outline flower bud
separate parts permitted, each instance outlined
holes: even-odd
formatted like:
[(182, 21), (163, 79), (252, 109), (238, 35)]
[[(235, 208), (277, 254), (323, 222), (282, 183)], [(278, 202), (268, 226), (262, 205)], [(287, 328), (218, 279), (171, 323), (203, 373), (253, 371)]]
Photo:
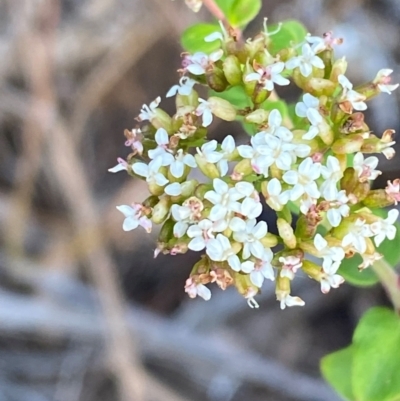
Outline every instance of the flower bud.
[(241, 177), (254, 173), (253, 168), (252, 168), (250, 159), (244, 159), (235, 165), (234, 169), (234, 173), (243, 176)]
[(196, 180), (188, 180), (190, 181), (186, 181), (181, 184), (181, 193), (180, 195), (171, 197), (173, 203), (179, 203), (185, 200), (189, 197), (193, 195), (195, 189), (198, 185), (198, 181)]
[(254, 73), (254, 70), (250, 64), (249, 59), (244, 66), (243, 77), (243, 82), (245, 91), (248, 96), (252, 96), (255, 90), (257, 85), (257, 81), (246, 81), (246, 76), (252, 73)]
[(263, 85), (259, 84), (257, 84), (252, 95), (252, 100), (255, 105), (259, 105), (265, 101), (267, 99), (271, 92), (267, 91), (269, 90), (264, 89)]
[(208, 100), (209, 106), (213, 114), (217, 117), (225, 121), (234, 121), (236, 117), (237, 113), (237, 112), (234, 106), (228, 101), (224, 99), (217, 97), (210, 97)]
[(207, 177), (212, 179), (221, 177), (220, 176), (220, 174), (216, 165), (208, 162), (201, 156), (197, 154), (197, 155), (194, 156), (197, 163), (197, 165), (201, 172)]
[(328, 96), (332, 96), (336, 88), (336, 84), (329, 80), (321, 78), (312, 78), (307, 81), (307, 82), (304, 88), (304, 90), (310, 93), (315, 97), (319, 97), (323, 95)]
[(320, 266), (308, 260), (303, 260), (303, 263), (301, 268), (308, 276), (317, 281), (320, 281), (322, 277), (324, 272)]
[(344, 56), (334, 62), (330, 75), (330, 81), (335, 82), (333, 83), (338, 83), (338, 76), (340, 75), (344, 75), (347, 69), (348, 64)]
[(376, 189), (378, 190), (373, 190), (369, 191), (368, 195), (363, 199), (362, 204), (370, 208), (382, 208), (390, 206), (394, 204), (394, 200), (390, 198), (384, 189)]
[(165, 219), (169, 213), (171, 204), (171, 198), (168, 196), (164, 196), (166, 197), (161, 198), (159, 202), (154, 206), (151, 220), (156, 224), (161, 224)]
[(161, 228), (158, 237), (158, 241), (162, 243), (167, 243), (170, 239), (174, 237), (173, 232), (173, 230), (175, 223), (172, 219), (167, 219)]
[(344, 138), (341, 138), (335, 141), (332, 146), (332, 150), (334, 153), (343, 154), (349, 154), (359, 152), (364, 142), (364, 139), (362, 135), (358, 134), (352, 134), (354, 135), (349, 135)]
[(244, 120), (249, 123), (254, 123), (260, 125), (267, 121), (270, 112), (264, 109), (258, 109), (248, 114), (244, 117)]
[(172, 129), (172, 118), (163, 110), (159, 108), (154, 109), (154, 114), (152, 117), (150, 121), (151, 123), (156, 129), (163, 128), (169, 133), (171, 133)]
[(199, 104), (198, 100), (199, 96), (197, 91), (193, 89), (189, 95), (182, 95), (178, 93), (176, 95), (176, 100), (175, 98), (176, 104), (176, 108), (178, 109), (185, 106), (191, 106), (192, 108), (196, 108)]
[(359, 181), (358, 176), (354, 168), (350, 167), (344, 170), (343, 176), (340, 181), (340, 188), (344, 190), (345, 190), (347, 195), (353, 193), (354, 190)]
[(278, 244), (278, 240), (277, 236), (271, 233), (267, 233), (260, 241), (264, 247), (268, 248), (272, 248), (276, 246)]
[(213, 189), (211, 184), (204, 184), (202, 183), (197, 186), (194, 192), (194, 196), (203, 201), (205, 193)]
[(230, 85), (234, 86), (239, 85), (242, 83), (242, 72), (240, 63), (237, 57), (233, 55), (228, 55), (230, 56), (227, 56), (223, 63), (223, 71), (226, 78), (226, 79)]
[(294, 249), (296, 247), (297, 241), (293, 231), (293, 229), (289, 223), (284, 219), (282, 218), (278, 218), (277, 220), (277, 224), (279, 235), (282, 239), (285, 245), (289, 247), (290, 249)]
[(152, 195), (145, 199), (144, 203), (143, 201), (143, 206), (145, 206), (147, 208), (152, 208), (159, 202), (159, 198), (156, 196)]
[(149, 191), (152, 195), (159, 196), (164, 194), (164, 187), (158, 185), (154, 182), (149, 182), (148, 185)]
[(313, 224), (309, 221), (305, 215), (301, 214), (300, 215), (297, 221), (296, 226), (295, 234), (297, 238), (307, 239), (309, 238), (313, 238), (316, 232), (318, 224)]
[(367, 180), (368, 181), (358, 182), (353, 191), (353, 195), (357, 198), (358, 202), (360, 202), (365, 199), (368, 194), (370, 190), (370, 182)]
[(228, 85), (228, 82), (222, 70), (216, 67), (212, 68), (214, 69), (208, 70), (206, 72), (206, 77), (207, 83), (211, 89), (212, 89), (217, 92), (224, 92)]

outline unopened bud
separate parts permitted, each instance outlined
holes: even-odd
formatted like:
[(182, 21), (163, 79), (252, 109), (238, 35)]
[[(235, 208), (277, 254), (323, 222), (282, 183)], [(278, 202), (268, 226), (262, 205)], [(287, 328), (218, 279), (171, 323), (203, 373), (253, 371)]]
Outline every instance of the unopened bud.
[(154, 206), (152, 214), (152, 221), (156, 224), (161, 224), (165, 219), (169, 213), (170, 211), (171, 202), (171, 198), (168, 196), (164, 196), (166, 197), (161, 198), (159, 202)]
[(356, 172), (354, 168), (350, 167), (344, 171), (343, 176), (340, 181), (340, 189), (345, 190), (347, 195), (352, 194), (355, 188), (359, 181), (357, 172)]
[(335, 141), (332, 146), (332, 150), (334, 153), (345, 154), (349, 154), (359, 152), (364, 142), (364, 139), (362, 135), (358, 134), (352, 134), (354, 135), (349, 135), (344, 138), (341, 138)]
[(173, 232), (173, 230), (175, 223), (172, 219), (167, 219), (161, 228), (159, 233), (158, 240), (159, 242), (163, 243), (167, 243), (170, 239), (174, 237)]
[(172, 128), (172, 118), (163, 110), (159, 108), (156, 108), (152, 117), (150, 120), (151, 123), (156, 129), (163, 128), (169, 133), (171, 132)]
[(353, 191), (353, 195), (357, 198), (358, 202), (360, 202), (365, 199), (368, 194), (370, 190), (370, 183), (367, 179), (366, 181), (360, 182), (358, 182)]
[(267, 121), (268, 117), (270, 113), (269, 111), (262, 109), (258, 109), (248, 114), (244, 117), (244, 120), (249, 123), (253, 123), (261, 125), (262, 124)]
[(314, 237), (315, 234), (317, 229), (318, 224), (313, 224), (309, 221), (305, 215), (301, 214), (300, 215), (297, 221), (296, 226), (295, 234), (297, 238), (307, 239), (310, 238)]
[(178, 93), (176, 95), (176, 108), (178, 109), (185, 106), (191, 106), (192, 108), (196, 108), (199, 104), (198, 100), (199, 96), (197, 91), (193, 89), (189, 95), (182, 95)]
[(226, 79), (230, 85), (234, 86), (239, 85), (242, 83), (242, 72), (240, 63), (237, 57), (233, 55), (228, 55), (230, 56), (227, 56), (223, 63), (223, 71), (226, 78)]
[(237, 112), (234, 106), (228, 101), (224, 99), (217, 97), (210, 97), (208, 100), (209, 106), (213, 114), (217, 117), (225, 121), (234, 121), (236, 117), (237, 113)]
[(330, 75), (330, 81), (337, 83), (338, 83), (338, 76), (340, 75), (344, 75), (347, 69), (348, 64), (344, 56), (334, 62)]
[(304, 89), (310, 93), (314, 96), (319, 97), (323, 95), (328, 96), (332, 96), (336, 88), (336, 84), (329, 80), (321, 78), (312, 78), (307, 81), (307, 82)]
[(279, 235), (282, 239), (286, 246), (287, 246), (291, 249), (295, 249), (297, 242), (293, 229), (289, 223), (284, 219), (282, 218), (278, 218), (277, 220), (277, 224)]
[(378, 190), (373, 190), (369, 191), (368, 195), (363, 199), (362, 204), (370, 208), (382, 208), (390, 206), (394, 204), (394, 199), (391, 199), (388, 195), (384, 189), (376, 189)]
[(272, 248), (276, 246), (278, 244), (278, 240), (277, 236), (271, 233), (267, 233), (260, 241), (264, 247), (268, 248)]
[(159, 201), (159, 200), (158, 196), (157, 196), (152, 195), (145, 199), (144, 203), (143, 201), (143, 206), (145, 206), (147, 208), (153, 208)]
[(221, 177), (220, 176), (220, 174), (216, 165), (208, 162), (200, 155), (195, 155), (196, 163), (197, 161), (197, 166), (203, 174), (207, 177), (212, 179)]
[(257, 85), (257, 81), (246, 81), (246, 77), (250, 74), (254, 73), (254, 70), (251, 65), (249, 61), (247, 61), (244, 68), (243, 75), (243, 82), (245, 91), (248, 96), (252, 96), (255, 90)]
[(323, 272), (322, 268), (318, 265), (308, 260), (303, 260), (303, 263), (301, 268), (308, 276), (317, 281), (320, 281), (322, 276), (323, 276)]
[(254, 172), (252, 167), (250, 159), (244, 159), (235, 165), (234, 169), (234, 173), (239, 174), (243, 177), (244, 176), (251, 174)]
[(207, 83), (211, 89), (212, 89), (217, 92), (222, 92), (227, 88), (228, 84), (228, 82), (222, 70), (216, 67), (212, 68), (214, 69), (208, 70), (206, 72), (206, 77)]

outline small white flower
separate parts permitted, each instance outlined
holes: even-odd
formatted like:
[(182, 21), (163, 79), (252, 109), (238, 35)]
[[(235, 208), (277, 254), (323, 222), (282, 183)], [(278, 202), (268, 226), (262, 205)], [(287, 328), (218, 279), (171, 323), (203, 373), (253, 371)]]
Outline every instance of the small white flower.
[(211, 297), (211, 293), (209, 289), (204, 285), (200, 283), (195, 283), (193, 279), (189, 277), (186, 281), (185, 288), (185, 292), (188, 293), (189, 297), (194, 299), (197, 295), (201, 297), (205, 300), (208, 301)]
[(183, 176), (185, 167), (186, 166), (193, 168), (197, 168), (197, 164), (193, 155), (189, 154), (188, 153), (184, 154), (182, 149), (179, 149), (176, 154), (174, 159), (173, 160), (170, 164), (170, 171), (172, 175), (176, 178), (179, 178)]
[(365, 221), (361, 219), (357, 219), (355, 223), (353, 223), (351, 227), (350, 225), (348, 234), (346, 234), (342, 240), (342, 247), (352, 246), (355, 250), (361, 254), (363, 254), (366, 252), (367, 246), (365, 238), (373, 236), (373, 234), (370, 227)]
[(278, 109), (273, 109), (270, 113), (268, 117), (268, 128), (264, 131), (268, 134), (271, 134), (286, 142), (290, 142), (293, 138), (292, 132), (287, 128), (282, 126), (283, 119), (281, 114)]
[(298, 67), (301, 73), (305, 78), (311, 75), (313, 67), (324, 70), (325, 66), (321, 58), (318, 57), (312, 49), (309, 44), (305, 43), (302, 47), (302, 55), (293, 57), (286, 62), (286, 66), (289, 70)]
[(364, 155), (359, 151), (354, 157), (353, 162), (353, 167), (357, 174), (359, 178), (360, 182), (364, 182), (368, 180), (375, 180), (382, 172), (374, 169), (377, 167), (379, 161), (376, 156), (371, 156), (364, 159)]
[(254, 270), (254, 262), (249, 260), (245, 261), (241, 261), (239, 257), (236, 255), (234, 255), (229, 258), (229, 265), (234, 271), (241, 272), (248, 274)]
[(319, 234), (317, 233), (314, 238), (314, 245), (318, 252), (318, 256), (323, 258), (323, 264), (322, 266), (325, 273), (330, 274), (334, 274), (338, 269), (345, 255), (343, 248), (332, 246), (334, 247), (329, 246), (327, 241)]
[(283, 257), (279, 257), (279, 262), (283, 263), (282, 264), (282, 268), (280, 272), (280, 277), (286, 277), (290, 279), (291, 280), (293, 280), (296, 273), (302, 266), (302, 262), (300, 258), (292, 255), (288, 255), (290, 256)]
[(273, 256), (272, 250), (268, 248), (264, 248), (264, 252), (262, 258), (258, 259), (255, 264), (253, 269), (250, 274), (250, 279), (253, 284), (258, 287), (261, 288), (265, 279), (273, 281), (275, 280), (274, 270), (271, 263)]
[(120, 158), (117, 159), (118, 163), (117, 165), (107, 170), (110, 172), (114, 173), (125, 170), (126, 171), (128, 170), (129, 166), (129, 165), (124, 159)]
[(193, 87), (196, 83), (197, 82), (192, 79), (188, 77), (184, 76), (182, 77), (181, 77), (179, 81), (179, 85), (175, 85), (170, 88), (166, 95), (167, 99), (169, 97), (175, 96), (178, 92), (180, 95), (189, 96), (192, 91)]
[(281, 293), (277, 294), (277, 300), (280, 301), (280, 307), (283, 311), (286, 307), (299, 306), (304, 306), (305, 302), (299, 297), (294, 297), (289, 294), (285, 293)]
[(260, 216), (262, 212), (262, 205), (260, 201), (250, 197), (246, 197), (242, 202), (237, 212), (238, 213), (248, 218), (248, 219), (252, 219), (256, 218)]
[(233, 232), (233, 238), (237, 241), (243, 243), (243, 248), (242, 253), (243, 259), (248, 259), (252, 255), (260, 259), (263, 257), (264, 251), (264, 247), (260, 241), (263, 237), (264, 238), (268, 231), (267, 223), (263, 221), (257, 223), (256, 219), (252, 219), (245, 221), (237, 217), (233, 217), (231, 221), (229, 226)]
[(399, 215), (399, 210), (393, 209), (388, 212), (388, 215), (386, 219), (375, 222), (370, 225), (371, 230), (375, 236), (374, 239), (376, 246), (380, 246), (386, 237), (390, 240), (394, 240), (396, 233), (396, 228), (395, 224), (397, 220)]
[(328, 156), (326, 166), (321, 166), (321, 174), (325, 180), (322, 184), (320, 188), (321, 193), (324, 198), (329, 201), (336, 199), (337, 193), (337, 184), (339, 180), (343, 177), (343, 173), (341, 169), (339, 161), (336, 157), (332, 156)]
[(117, 206), (116, 208), (126, 217), (123, 223), (123, 231), (130, 231), (137, 228), (140, 224), (149, 234), (152, 228), (152, 221), (145, 216), (143, 216), (143, 206), (140, 204), (133, 204), (133, 207), (126, 205)]
[(184, 206), (173, 204), (170, 208), (173, 219), (177, 222), (174, 226), (173, 231), (175, 237), (180, 238), (184, 235), (188, 229), (189, 223), (192, 219), (192, 210), (188, 206)]
[(206, 73), (207, 68), (220, 59), (223, 55), (223, 51), (224, 50), (220, 49), (208, 55), (201, 52), (197, 52), (192, 55), (185, 55), (182, 61), (183, 72), (187, 71), (194, 75), (202, 75)]
[(277, 178), (273, 178), (268, 182), (267, 187), (267, 191), (268, 195), (266, 201), (271, 208), (277, 211), (282, 210), (284, 205), (288, 203), (290, 195), (290, 191), (286, 191), (282, 192), (282, 188), (281, 183)]
[(343, 277), (338, 274), (324, 272), (320, 280), (321, 292), (325, 294), (329, 292), (331, 288), (337, 288), (345, 281)]
[(198, 224), (192, 225), (188, 228), (187, 233), (188, 237), (192, 239), (191, 240), (188, 245), (188, 248), (194, 251), (198, 251), (202, 250), (206, 247), (208, 240), (215, 237), (214, 232), (222, 232), (227, 228), (227, 224), (223, 219), (218, 222), (213, 222), (207, 219), (202, 219)]
[(156, 184), (160, 186), (166, 185), (169, 181), (163, 174), (159, 172), (162, 164), (162, 158), (157, 158), (151, 161), (148, 165), (142, 162), (134, 163), (132, 167), (133, 172), (138, 175), (146, 178), (146, 181), (150, 184)]
[(173, 162), (174, 158), (168, 148), (169, 142), (169, 137), (167, 132), (164, 128), (160, 128), (156, 131), (155, 138), (157, 145), (157, 147), (148, 151), (149, 158), (155, 160), (153, 159), (160, 158), (161, 160), (161, 166), (168, 166)]
[(321, 169), (320, 163), (313, 163), (312, 159), (309, 157), (302, 161), (297, 170), (291, 170), (286, 172), (282, 177), (285, 182), (290, 185), (293, 185), (293, 187), (290, 191), (290, 199), (294, 201), (300, 198), (303, 194), (307, 194), (310, 198), (320, 198), (320, 193), (315, 180), (319, 178)]
[(363, 101), (367, 99), (365, 96), (353, 90), (353, 84), (348, 80), (349, 79), (342, 74), (338, 76), (338, 80), (340, 84), (343, 88), (343, 93), (341, 99), (343, 101), (347, 101), (351, 104), (352, 108), (359, 111), (363, 111), (367, 109), (367, 104)]
[(228, 238), (222, 234), (217, 234), (216, 238), (210, 238), (207, 243), (206, 250), (207, 255), (209, 256), (211, 260), (216, 261), (224, 261), (228, 260), (228, 264), (231, 260), (235, 260), (234, 256), (236, 256), (233, 249), (231, 244)]
[(236, 147), (234, 139), (231, 135), (227, 135), (224, 139), (221, 145), (221, 152), (218, 154), (222, 155), (221, 159), (218, 161), (217, 166), (221, 176), (222, 177), (226, 175), (228, 171), (228, 160), (230, 156), (234, 151)]
[(375, 262), (375, 261), (379, 260), (383, 258), (383, 255), (378, 253), (379, 252), (375, 252), (372, 254), (361, 254), (362, 259), (362, 263), (358, 266), (359, 270), (363, 270), (370, 266), (372, 266)]
[(338, 227), (343, 217), (349, 216), (350, 208), (347, 204), (349, 200), (344, 189), (340, 191), (337, 191), (335, 197), (331, 199), (330, 198), (331, 202), (329, 210), (327, 212), (327, 218), (332, 227)]
[(380, 91), (389, 94), (393, 91), (399, 87), (399, 84), (390, 84), (391, 80), (390, 74), (391, 75), (393, 71), (394, 70), (388, 69), (380, 69), (382, 70), (378, 71), (377, 75), (372, 83), (376, 84)]
[(197, 148), (197, 153), (205, 160), (209, 163), (216, 163), (222, 159), (223, 155), (217, 151), (216, 150), (218, 143), (216, 140), (212, 140), (202, 145), (201, 149)]
[(319, 112), (319, 99), (315, 97), (308, 93), (307, 93), (303, 95), (303, 102), (298, 102), (295, 107), (295, 112), (297, 116), (305, 118), (305, 117), (309, 118), (309, 116), (310, 110), (314, 110), (318, 112)]
[(306, 41), (312, 45), (312, 49), (315, 53), (319, 53), (325, 50), (334, 48), (333, 47), (333, 45), (337, 45), (343, 43), (343, 39), (341, 38), (335, 38), (334, 39), (333, 34), (330, 30), (329, 32), (323, 34), (323, 37), (310, 36), (310, 34), (309, 33), (306, 37)]
[(196, 107), (195, 114), (198, 116), (202, 116), (202, 125), (203, 127), (207, 127), (211, 124), (213, 119), (213, 115), (210, 107), (210, 103), (207, 101), (203, 99), (200, 98), (198, 99), (200, 104)]
[(149, 121), (154, 117), (155, 113), (155, 111), (159, 105), (161, 101), (161, 97), (157, 97), (154, 101), (151, 102), (149, 106), (148, 106), (144, 104), (138, 117), (138, 121), (144, 121), (149, 120)]
[(210, 209), (209, 219), (213, 221), (217, 221), (225, 218), (230, 212), (234, 212), (240, 210), (240, 205), (238, 200), (243, 198), (244, 196), (234, 189), (229, 187), (227, 183), (226, 183), (220, 179), (216, 178), (213, 182), (214, 191), (209, 191), (205, 193), (204, 198), (208, 200), (215, 205)]
[(259, 66), (256, 68), (256, 72), (251, 73), (244, 77), (245, 82), (257, 81), (260, 84), (268, 91), (274, 91), (274, 84), (282, 86), (289, 85), (290, 81), (282, 76), (281, 74), (285, 67), (285, 64), (282, 62), (276, 62), (276, 63), (269, 65), (265, 67)]

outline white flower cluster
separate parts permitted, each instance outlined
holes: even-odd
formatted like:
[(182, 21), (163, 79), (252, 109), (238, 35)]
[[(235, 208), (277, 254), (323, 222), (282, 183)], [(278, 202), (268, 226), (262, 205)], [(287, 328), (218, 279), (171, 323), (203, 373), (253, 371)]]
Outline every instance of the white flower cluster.
[[(177, 112), (172, 117), (159, 108), (161, 98), (157, 99), (148, 106), (144, 104), (137, 120), (149, 125), (126, 132), (127, 144), (133, 152), (126, 161), (121, 159), (111, 172), (124, 171), (147, 181), (151, 195), (143, 204), (124, 205), (116, 207), (126, 216), (122, 228), (127, 231), (141, 226), (149, 233), (153, 223), (162, 224), (155, 256), (161, 252), (175, 255), (190, 250), (204, 253), (201, 259), (195, 266), (184, 287), (189, 296), (210, 299), (211, 293), (206, 284), (215, 282), (223, 289), (233, 284), (253, 308), (258, 306), (254, 298), (266, 280), (275, 281), (277, 298), (282, 308), (305, 304), (300, 298), (290, 295), (290, 283), (301, 272), (318, 281), (324, 294), (339, 286), (344, 280), (338, 271), (343, 259), (359, 253), (363, 260), (360, 269), (366, 268), (382, 256), (376, 250), (386, 238), (393, 239), (396, 233), (397, 210), (391, 210), (386, 220), (371, 213), (367, 207), (383, 207), (400, 201), (400, 181), (396, 180), (384, 190), (372, 191), (369, 183), (382, 173), (377, 169), (378, 158), (363, 153), (382, 153), (389, 158), (394, 155), (391, 129), (386, 131), (381, 139), (370, 133), (360, 112), (367, 109), (366, 100), (381, 92), (391, 93), (398, 85), (390, 85), (390, 69), (381, 70), (370, 84), (356, 90), (345, 75), (346, 65), (345, 60), (332, 61), (332, 73), (325, 72), (323, 52), (332, 54), (332, 46), (342, 42), (328, 33), (321, 38), (306, 35), (304, 43), (289, 49), (290, 58), (282, 61), (278, 55), (271, 55), (266, 46), (262, 57), (241, 63), (225, 44), (233, 38), (224, 30), (208, 36), (207, 41), (219, 40), (222, 48), (208, 55), (200, 52), (184, 55), (179, 83), (168, 90), (167, 97), (176, 96)], [(207, 128), (216, 117), (230, 122), (240, 116), (257, 129), (248, 143), (237, 146), (233, 137), (229, 135), (220, 144), (215, 140), (207, 140)], [(293, 81), (305, 92), (294, 107), (293, 122), (278, 109), (265, 110), (260, 106), (277, 86), (288, 85)], [(242, 86), (255, 105), (253, 109), (238, 110), (228, 101), (219, 97), (199, 98), (194, 86), (201, 82), (220, 92), (232, 86)], [(277, 215), (277, 233), (271, 233), (266, 222), (261, 219), (263, 200)], [(208, 180), (198, 182), (193, 173), (194, 168), (201, 171)], [(306, 259), (305, 254), (321, 259), (321, 266)], [(294, 210), (298, 215), (297, 225), (292, 227), (291, 214)], [(253, 44), (259, 46), (257, 40), (247, 42), (250, 55)], [(265, 27), (264, 36), (269, 35)]]

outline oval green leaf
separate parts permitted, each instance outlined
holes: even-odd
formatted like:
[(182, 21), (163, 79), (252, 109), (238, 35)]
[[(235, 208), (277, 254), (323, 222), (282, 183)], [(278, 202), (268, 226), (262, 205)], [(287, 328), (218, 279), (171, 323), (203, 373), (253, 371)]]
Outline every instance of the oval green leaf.
[(346, 400), (350, 401), (354, 401), (355, 399), (353, 395), (352, 384), (352, 374), (353, 346), (348, 347), (325, 356), (321, 361), (320, 368), (325, 379), (338, 393), (341, 396)]
[(216, 32), (220, 32), (220, 27), (216, 24), (210, 24), (200, 23), (190, 27), (184, 31), (181, 37), (181, 43), (183, 48), (187, 51), (191, 53), (199, 52), (203, 52), (208, 54), (219, 49), (220, 47), (220, 41), (206, 42), (205, 43), (204, 38), (212, 33)]
[(353, 337), (353, 357), (352, 374), (353, 392), (357, 401), (400, 401), (400, 318), (394, 312), (387, 308), (378, 307), (370, 310), (363, 316), (358, 325)]
[[(288, 47), (292, 44), (298, 44), (304, 41), (305, 37), (307, 33), (305, 26), (298, 21), (294, 20), (289, 20), (283, 22), (280, 30), (275, 34), (271, 38), (271, 44), (270, 53), (275, 54), (281, 50)], [(271, 32), (277, 29), (279, 27), (276, 25), (272, 25), (269, 29)]]
[(258, 14), (260, 10), (262, 5), (260, 0), (235, 0), (227, 16), (230, 23), (233, 27), (244, 27), (255, 18)]

